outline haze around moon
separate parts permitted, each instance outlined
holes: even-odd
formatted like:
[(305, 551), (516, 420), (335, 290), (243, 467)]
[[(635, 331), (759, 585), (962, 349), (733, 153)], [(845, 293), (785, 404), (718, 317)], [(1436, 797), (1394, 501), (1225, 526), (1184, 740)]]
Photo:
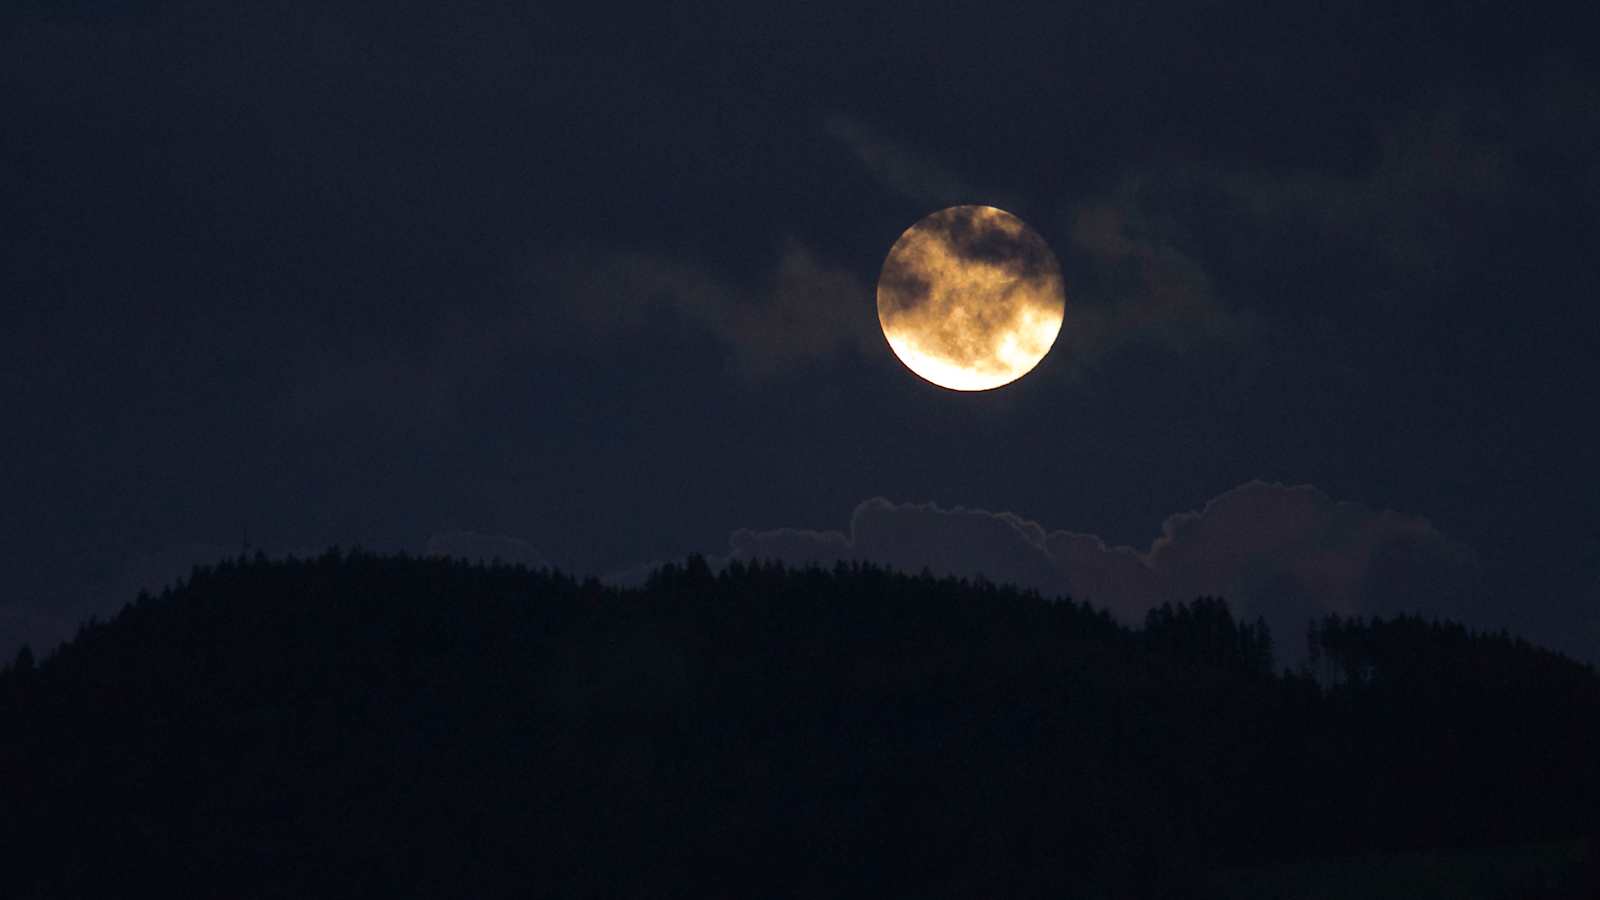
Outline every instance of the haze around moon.
[(928, 215), (906, 230), (890, 248), (878, 280), (877, 299), (880, 324), (893, 353), (915, 374), (936, 385), (958, 391), (985, 391), (1010, 383), (1034, 369), (1054, 344), (1064, 319), (1065, 299), (1058, 261), (1042, 238), (1013, 214), (991, 206), (965, 205), (943, 209)]

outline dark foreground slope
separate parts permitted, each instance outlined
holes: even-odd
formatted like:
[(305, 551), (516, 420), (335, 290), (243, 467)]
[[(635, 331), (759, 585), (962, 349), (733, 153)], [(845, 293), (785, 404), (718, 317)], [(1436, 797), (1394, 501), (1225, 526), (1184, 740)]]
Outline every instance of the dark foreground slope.
[(1143, 630), (1124, 629), (1093, 609), (991, 586), (848, 567), (829, 572), (738, 566), (715, 576), (700, 561), (661, 570), (643, 590), (617, 591), (551, 574), (417, 559), (331, 554), (312, 561), (228, 563), (94, 626), (39, 666), (23, 660), (0, 678), (0, 895), (25, 897), (588, 896), (1204, 897), (1213, 872), (1279, 872), (1296, 861), (1438, 851), (1453, 859), (1494, 859), (1491, 847), (1558, 843), (1577, 863), (1503, 890), (1524, 897), (1591, 897), (1584, 838), (1600, 820), (1600, 685), (1591, 669), (1512, 640), (1414, 620), (1321, 623), (1314, 633), (1316, 677), (1274, 675), (1264, 629), (1237, 624), (1218, 600), (1153, 613)]

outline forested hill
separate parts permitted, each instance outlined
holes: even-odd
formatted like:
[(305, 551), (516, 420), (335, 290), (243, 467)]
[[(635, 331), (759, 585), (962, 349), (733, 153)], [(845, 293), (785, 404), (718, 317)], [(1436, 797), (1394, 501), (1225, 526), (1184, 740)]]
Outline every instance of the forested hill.
[[(543, 571), (336, 551), (309, 561), (242, 560), (196, 571), (186, 583), (133, 604), (37, 663), (24, 654), (0, 678), (0, 896), (429, 897), (1215, 897), (1211, 872), (1284, 862), (1425, 849), (1493, 848), (1566, 841), (1600, 831), (1600, 684), (1592, 668), (1506, 637), (1412, 619), (1317, 622), (1306, 672), (1276, 673), (1265, 627), (1234, 621), (1224, 601), (1206, 598), (1154, 611), (1141, 629), (1122, 627), (1101, 610), (986, 583), (902, 575), (865, 565), (801, 571), (740, 563), (714, 574), (701, 559), (659, 570), (642, 589), (619, 590)], [(1577, 869), (1517, 896), (1592, 897)]]

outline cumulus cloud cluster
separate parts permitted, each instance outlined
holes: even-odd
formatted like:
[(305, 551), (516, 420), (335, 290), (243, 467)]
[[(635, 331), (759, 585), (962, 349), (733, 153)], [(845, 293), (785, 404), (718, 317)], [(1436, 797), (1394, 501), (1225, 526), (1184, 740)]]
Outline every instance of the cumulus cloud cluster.
[(1208, 595), (1226, 597), (1243, 615), (1264, 617), (1292, 653), (1307, 617), (1327, 612), (1386, 613), (1408, 610), (1455, 615), (1473, 580), (1471, 554), (1420, 517), (1334, 500), (1317, 488), (1251, 481), (1218, 495), (1201, 509), (1169, 516), (1148, 549), (1109, 545), (1096, 535), (1051, 529), (1013, 513), (869, 499), (854, 509), (848, 532), (789, 529), (735, 531), (730, 538), (731, 559), (777, 559), (798, 565), (860, 558), (906, 570), (985, 577), (1089, 601), (1133, 622), (1154, 605)]
[[(866, 560), (901, 570), (990, 579), (1090, 602), (1135, 623), (1153, 606), (1207, 595), (1225, 597), (1240, 614), (1265, 618), (1277, 636), (1281, 658), (1293, 661), (1301, 651), (1299, 637), (1309, 617), (1326, 613), (1385, 614), (1407, 611), (1471, 620), (1478, 565), (1470, 552), (1422, 517), (1335, 500), (1316, 488), (1251, 481), (1218, 495), (1200, 509), (1169, 515), (1148, 547), (1111, 546), (1094, 534), (1052, 529), (1015, 513), (872, 498), (855, 506), (847, 530), (739, 529), (730, 534), (728, 553), (712, 560), (779, 560), (792, 565), (831, 565), (837, 561)], [(71, 608), (0, 607), (0, 633), (12, 637), (0, 650), (10, 655), (24, 640), (45, 651), (63, 639), (88, 615), (108, 616), (142, 589), (157, 591), (189, 573), (189, 568), (237, 555), (238, 550), (210, 544), (184, 544), (130, 560), (108, 586), (84, 594), (94, 600)], [(519, 537), (462, 530), (436, 532), (425, 541), (422, 554), (543, 567), (550, 562), (536, 547)], [(653, 566), (642, 566), (604, 579), (618, 585), (640, 584)], [(315, 551), (297, 549), (293, 555), (315, 555)]]

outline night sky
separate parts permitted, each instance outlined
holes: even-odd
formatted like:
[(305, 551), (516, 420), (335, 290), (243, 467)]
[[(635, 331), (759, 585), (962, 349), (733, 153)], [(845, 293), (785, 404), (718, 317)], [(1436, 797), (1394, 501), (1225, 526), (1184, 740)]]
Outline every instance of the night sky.
[[(0, 462), (0, 654), (28, 640), (39, 650), (201, 562), (241, 551), (317, 552), (331, 544), (544, 562), (621, 581), (689, 552), (821, 561), (853, 557), (1012, 581), (1093, 601), (1134, 622), (1151, 603), (1215, 593), (1270, 622), (1291, 656), (1310, 613), (1416, 611), (1510, 631), (1587, 658), (1600, 657), (1600, 503), (1594, 406), (1600, 371), (1600, 67), (1590, 45), (1596, 28), (1555, 6), (1131, 2), (865, 12), (755, 3), (640, 19), (598, 9), (588, 21), (552, 18), (539, 4), (23, 2), (0, 11), (0, 401), (5, 424)], [(1030, 223), (1059, 256), (1068, 300), (1062, 338), (1035, 372), (994, 392), (964, 395), (927, 384), (897, 362), (878, 327), (873, 285), (890, 244), (923, 215), (958, 202), (998, 205)]]

